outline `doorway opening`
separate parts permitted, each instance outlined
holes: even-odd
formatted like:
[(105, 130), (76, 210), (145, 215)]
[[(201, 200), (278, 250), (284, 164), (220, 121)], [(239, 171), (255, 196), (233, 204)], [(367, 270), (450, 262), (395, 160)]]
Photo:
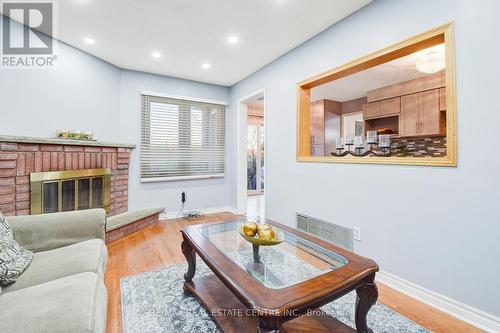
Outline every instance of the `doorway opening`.
[(259, 195), (264, 194), (264, 183), (265, 173), (264, 158), (265, 150), (264, 139), (265, 135), (264, 124), (264, 108), (263, 97), (255, 101), (248, 102), (247, 107), (247, 195)]
[(265, 141), (265, 100), (264, 91), (261, 90), (239, 101), (239, 136), (238, 173), (238, 211), (250, 217), (255, 217), (264, 218), (265, 212), (264, 202), (265, 184), (265, 152), (266, 148)]

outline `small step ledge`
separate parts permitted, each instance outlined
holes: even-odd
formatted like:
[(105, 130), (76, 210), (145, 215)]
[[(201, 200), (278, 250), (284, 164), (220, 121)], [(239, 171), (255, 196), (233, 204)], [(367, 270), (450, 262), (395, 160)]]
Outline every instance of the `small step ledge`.
[(159, 216), (164, 210), (164, 208), (153, 208), (149, 209), (145, 209), (125, 212), (120, 214), (109, 217), (106, 222), (106, 243), (114, 241), (159, 222)]
[(139, 210), (129, 211), (109, 217), (106, 224), (106, 231), (108, 232), (110, 231), (138, 221), (155, 214), (159, 214), (163, 212), (166, 208), (152, 208), (148, 209), (143, 209)]

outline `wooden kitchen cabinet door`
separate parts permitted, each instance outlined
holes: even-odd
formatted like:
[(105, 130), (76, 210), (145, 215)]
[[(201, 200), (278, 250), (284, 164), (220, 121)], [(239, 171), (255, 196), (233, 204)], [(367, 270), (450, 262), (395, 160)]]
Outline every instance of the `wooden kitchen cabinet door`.
[(446, 109), (446, 87), (442, 87), (444, 88), (439, 88), (439, 107), (440, 111), (445, 111)]
[(363, 107), (363, 115), (365, 119), (370, 118), (376, 117), (380, 116), (380, 102), (373, 102), (371, 103), (365, 104)]
[(380, 102), (380, 114), (381, 116), (388, 115), (396, 115), (400, 113), (401, 103), (401, 99), (400, 97), (396, 97), (390, 99), (384, 100)]
[(408, 136), (417, 135), (418, 133), (418, 123), (419, 101), (419, 93), (407, 95), (401, 97), (401, 103), (400, 126), (400, 135)]
[(439, 91), (438, 89), (428, 90), (429, 91), (420, 92), (418, 95), (419, 112), (418, 113), (418, 133), (421, 135), (433, 135), (440, 134), (440, 124)]

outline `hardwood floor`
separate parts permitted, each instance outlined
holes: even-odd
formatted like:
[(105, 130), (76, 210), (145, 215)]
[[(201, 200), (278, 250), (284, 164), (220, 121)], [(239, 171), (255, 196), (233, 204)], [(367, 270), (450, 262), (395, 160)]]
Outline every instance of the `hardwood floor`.
[[(208, 214), (194, 221), (186, 221), (181, 219), (171, 220), (157, 224), (130, 235), (124, 238), (108, 244), (109, 259), (108, 261), (105, 281), (108, 293), (107, 330), (108, 333), (122, 332), (120, 293), (120, 278), (127, 276), (140, 274), (157, 268), (186, 262), (180, 248), (181, 244), (180, 229), (185, 226), (191, 224), (234, 220), (237, 216), (230, 213)], [(437, 333), (451, 332), (455, 333), (464, 332), (483, 332), (452, 317), (379, 283), (379, 301), (417, 323)]]

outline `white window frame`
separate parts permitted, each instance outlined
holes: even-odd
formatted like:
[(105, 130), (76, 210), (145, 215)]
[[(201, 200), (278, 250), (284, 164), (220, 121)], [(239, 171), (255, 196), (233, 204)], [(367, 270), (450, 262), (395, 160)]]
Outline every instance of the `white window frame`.
[[(141, 183), (160, 182), (165, 182), (187, 180), (210, 179), (222, 178), (225, 177), (225, 171), (224, 173), (201, 175), (186, 176), (164, 177), (154, 177), (142, 178), (140, 179)], [(204, 103), (224, 105), (227, 108), (228, 103), (224, 101), (205, 99), (201, 98), (178, 95), (166, 93), (151, 91), (140, 91), (140, 98), (142, 98), (142, 95), (147, 95), (156, 97), (160, 97), (176, 99), (185, 100)], [(142, 141), (142, 133), (141, 135), (141, 143)], [(223, 135), (226, 135), (225, 130)], [(142, 114), (141, 116), (141, 122), (142, 120)], [(226, 124), (223, 125), (226, 126)]]

